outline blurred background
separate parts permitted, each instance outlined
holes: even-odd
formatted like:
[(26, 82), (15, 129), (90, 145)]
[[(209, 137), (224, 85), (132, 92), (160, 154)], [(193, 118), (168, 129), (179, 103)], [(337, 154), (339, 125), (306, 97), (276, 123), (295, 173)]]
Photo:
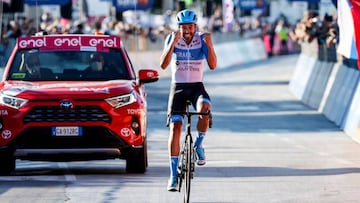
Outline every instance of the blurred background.
[(38, 32), (44, 31), (50, 34), (64, 34), (77, 33), (90, 34), (98, 32), (110, 35), (120, 35), (128, 51), (142, 51), (161, 50), (163, 46), (163, 38), (170, 32), (177, 29), (175, 18), (177, 12), (182, 9), (187, 8), (195, 10), (199, 16), (198, 27), (200, 31), (213, 33), (215, 43), (240, 40), (246, 38), (262, 38), (269, 57), (276, 55), (295, 53), (299, 52), (299, 43), (304, 37), (301, 31), (301, 25), (309, 23), (303, 32), (310, 34), (309, 26), (316, 29), (317, 35), (324, 22), (330, 21), (330, 26), (336, 25), (336, 1), (332, 0), (177, 0), (173, 1), (163, 0), (2, 0), (0, 7), (1, 23), (0, 34), (1, 38), (0, 57), (0, 66), (4, 66), (17, 37), (33, 35)]

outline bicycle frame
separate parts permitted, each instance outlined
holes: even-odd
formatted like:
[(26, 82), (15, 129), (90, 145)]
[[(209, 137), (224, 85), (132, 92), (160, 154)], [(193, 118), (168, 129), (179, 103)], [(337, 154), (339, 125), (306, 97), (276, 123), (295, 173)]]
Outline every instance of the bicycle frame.
[(191, 116), (194, 115), (208, 115), (211, 113), (209, 112), (205, 113), (199, 112), (190, 112), (189, 107), (192, 104), (189, 102), (187, 102), (186, 111), (184, 112), (179, 112), (187, 117), (186, 127), (185, 132), (185, 137), (182, 146), (179, 158), (178, 174), (179, 182), (179, 192), (181, 192), (182, 182), (184, 179), (185, 183), (184, 202), (189, 202), (190, 197), (190, 193), (191, 179), (193, 179), (195, 170), (195, 152), (193, 144), (193, 140), (191, 132)]

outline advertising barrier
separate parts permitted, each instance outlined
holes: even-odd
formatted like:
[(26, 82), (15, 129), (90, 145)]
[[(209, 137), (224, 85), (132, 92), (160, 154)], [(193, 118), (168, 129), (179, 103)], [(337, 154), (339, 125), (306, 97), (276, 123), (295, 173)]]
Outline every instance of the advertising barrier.
[[(352, 59), (343, 59), (336, 54), (336, 48), (323, 45), (319, 45), (318, 49), (314, 49), (313, 44), (305, 44), (301, 46), (302, 51), (298, 59), (293, 75), (289, 84), (290, 91), (305, 104), (312, 108), (316, 109), (325, 115), (329, 120), (333, 122), (348, 135), (352, 137), (356, 141), (360, 142), (360, 89), (359, 85), (360, 77), (360, 72), (357, 66), (357, 61)], [(317, 50), (318, 54), (309, 54), (309, 49)]]
[(301, 44), (301, 52), (297, 61), (292, 78), (289, 83), (289, 87), (292, 92), (298, 99), (302, 99), (307, 85), (317, 59), (317, 49), (318, 51), (317, 42), (316, 44), (315, 41), (312, 43)]
[[(252, 39), (239, 39), (238, 41), (218, 43), (214, 44), (214, 48), (217, 55), (217, 68), (227, 68), (235, 65), (239, 65), (261, 60), (267, 59), (267, 54), (264, 47), (262, 40), (259, 38), (254, 38)], [(151, 68), (159, 70), (160, 77), (170, 77), (170, 67), (163, 71), (160, 67), (160, 59), (162, 51), (158, 50), (156, 51), (130, 52), (128, 53), (131, 59), (133, 64), (136, 69), (141, 68)]]

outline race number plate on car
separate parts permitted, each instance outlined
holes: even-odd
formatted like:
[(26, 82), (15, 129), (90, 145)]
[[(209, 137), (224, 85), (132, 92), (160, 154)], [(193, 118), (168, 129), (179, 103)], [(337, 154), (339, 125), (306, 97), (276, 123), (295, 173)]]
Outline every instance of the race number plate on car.
[(77, 126), (63, 126), (59, 127), (52, 127), (52, 136), (82, 136), (82, 128)]

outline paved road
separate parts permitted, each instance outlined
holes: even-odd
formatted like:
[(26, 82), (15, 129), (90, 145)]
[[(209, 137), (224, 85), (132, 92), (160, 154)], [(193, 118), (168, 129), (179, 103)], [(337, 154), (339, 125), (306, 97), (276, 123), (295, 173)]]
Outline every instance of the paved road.
[[(278, 202), (321, 203), (360, 202), (360, 157), (360, 145), (352, 140), (322, 115), (304, 105), (289, 92), (288, 85), (297, 56), (284, 56), (248, 65), (228, 68), (206, 73), (206, 84), (213, 101), (214, 127), (208, 132), (205, 142), (208, 164), (203, 167), (197, 167), (192, 189), (191, 202), (248, 202), (260, 203)], [(0, 202), (101, 202), (105, 203), (116, 202), (181, 202), (182, 198), (179, 193), (166, 192), (166, 184), (169, 172), (168, 168), (167, 145), (168, 130), (165, 126), (167, 99), (169, 87), (169, 78), (163, 78), (156, 83), (147, 85), (149, 105), (149, 168), (147, 174), (135, 175), (126, 174), (124, 161), (118, 160), (64, 163), (18, 161), (15, 175), (7, 177), (0, 177)]]

